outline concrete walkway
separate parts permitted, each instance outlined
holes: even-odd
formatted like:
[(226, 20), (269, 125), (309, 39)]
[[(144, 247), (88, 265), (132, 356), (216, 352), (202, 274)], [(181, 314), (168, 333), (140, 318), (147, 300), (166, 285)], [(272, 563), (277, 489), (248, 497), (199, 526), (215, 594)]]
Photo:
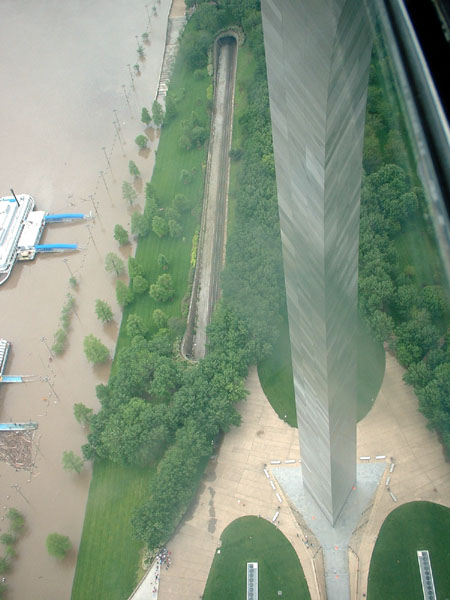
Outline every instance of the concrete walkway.
[[(271, 521), (280, 506), (278, 526), (294, 547), (301, 561), (309, 587), (312, 600), (324, 599), (323, 586), (319, 595), (315, 572), (324, 573), (319, 554), (312, 563), (317, 546), (308, 548), (302, 541), (303, 534), (271, 472), (270, 461), (296, 461), (288, 464), (293, 468), (298, 467), (299, 449), (297, 431), (278, 418), (265, 396), (258, 379), (256, 369), (252, 367), (246, 385), (250, 396), (238, 407), (242, 417), (242, 425), (226, 434), (218, 455), (208, 466), (199, 493), (196, 504), (169, 544), (175, 559), (170, 569), (161, 574), (159, 600), (198, 600), (203, 593), (214, 554), (220, 545), (220, 536), (227, 525), (237, 518), (248, 515), (258, 515)], [(402, 503), (414, 500), (429, 500), (450, 506), (450, 466), (445, 462), (442, 449), (435, 434), (426, 429), (426, 421), (417, 409), (417, 400), (412, 389), (402, 382), (403, 370), (392, 356), (387, 355), (384, 380), (374, 407), (358, 426), (358, 456), (372, 456), (371, 461), (375, 462), (375, 456), (385, 455), (388, 463), (394, 457), (395, 467), (391, 474), (388, 468), (376, 493), (372, 509), (365, 512), (350, 543), (350, 582), (352, 586), (352, 598), (363, 598), (367, 590), (367, 577), (374, 544), (383, 521), (390, 512)], [(385, 477), (391, 476), (390, 488), (398, 500), (394, 502), (386, 490)], [(284, 500), (280, 504), (277, 494)], [(264, 472), (265, 464), (268, 476)]]
[[(242, 416), (242, 424), (225, 435), (224, 440), (216, 458), (210, 461), (200, 488), (196, 504), (169, 544), (174, 560), (170, 569), (162, 572), (158, 600), (198, 600), (203, 592), (215, 552), (220, 545), (220, 537), (225, 527), (237, 518), (249, 515), (258, 515), (271, 521), (280, 506), (279, 528), (291, 542), (301, 559), (311, 592), (312, 600), (319, 598), (315, 591), (315, 582), (312, 561), (312, 550), (306, 548), (301, 539), (301, 532), (286, 502), (280, 502), (276, 494), (282, 494), (270, 472), (270, 460), (294, 460), (298, 465), (299, 451), (297, 432), (278, 417), (268, 402), (260, 385), (256, 368), (252, 368), (245, 386), (249, 391), (248, 399), (240, 404), (239, 409)], [(263, 473), (266, 462), (270, 479)]]
[[(354, 551), (354, 584), (353, 597), (360, 598), (367, 593), (367, 578), (374, 545), (383, 522), (390, 512), (403, 503), (422, 500), (434, 502), (450, 507), (450, 466), (445, 460), (442, 446), (437, 439), (437, 435), (426, 428), (426, 420), (418, 410), (418, 402), (412, 388), (402, 381), (404, 370), (389, 352), (386, 356), (386, 368), (382, 386), (374, 406), (370, 412), (358, 425), (358, 456), (371, 456), (373, 462), (376, 455), (385, 455), (389, 463), (391, 456), (395, 465), (393, 472), (387, 469), (375, 498), (373, 508), (369, 515), (364, 517), (350, 544)], [(395, 503), (386, 488), (389, 487), (397, 500)], [(390, 476), (389, 486), (385, 486), (386, 478)]]
[(158, 594), (160, 575), (160, 564), (158, 560), (155, 560), (152, 565), (130, 597), (129, 600), (153, 600), (158, 598)]

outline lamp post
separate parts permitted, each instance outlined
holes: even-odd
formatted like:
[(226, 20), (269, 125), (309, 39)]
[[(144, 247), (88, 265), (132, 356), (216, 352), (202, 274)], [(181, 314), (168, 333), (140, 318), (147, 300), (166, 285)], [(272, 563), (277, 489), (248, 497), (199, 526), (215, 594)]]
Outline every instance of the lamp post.
[(41, 342), (43, 342), (52, 357), (53, 357), (53, 354), (51, 348), (48, 346), (47, 341), (45, 336), (42, 336), (40, 339)]
[(63, 258), (63, 262), (66, 264), (66, 268), (67, 267), (71, 277), (73, 277), (73, 274), (70, 267), (68, 263), (68, 259), (67, 258)]
[(110, 161), (106, 151), (106, 147), (104, 146), (103, 145), (102, 149), (104, 153), (106, 159), (109, 167), (111, 171), (111, 175), (112, 174), (112, 170)]
[(123, 156), (126, 156), (122, 142), (122, 141), (119, 130), (117, 127), (117, 125), (116, 121), (113, 121), (113, 125), (114, 125), (117, 136), (122, 150)]
[(133, 75), (131, 70), (131, 66), (132, 65), (128, 64), (127, 65), (129, 71), (131, 82), (132, 87), (135, 92), (136, 92)]
[(131, 118), (133, 118), (133, 115), (131, 107), (129, 100), (128, 94), (127, 93), (125, 84), (122, 84), (122, 87), (124, 91), (125, 96), (130, 112)]
[(118, 129), (120, 130), (118, 131), (121, 131), (121, 127), (120, 122), (118, 118), (117, 111), (118, 110), (114, 109), (113, 110), (115, 117)]

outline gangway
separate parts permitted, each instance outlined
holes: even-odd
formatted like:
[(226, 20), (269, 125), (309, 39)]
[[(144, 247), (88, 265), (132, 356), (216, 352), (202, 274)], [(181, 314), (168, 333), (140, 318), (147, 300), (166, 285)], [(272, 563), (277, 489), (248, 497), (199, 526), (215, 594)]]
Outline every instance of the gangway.
[(0, 384), (3, 383), (26, 383), (40, 380), (40, 377), (36, 375), (26, 375), (22, 376), (12, 375), (0, 375)]
[(61, 252), (74, 250), (78, 250), (78, 244), (72, 244), (60, 243), (58, 244), (50, 244), (34, 245), (34, 249), (36, 253), (42, 253)]
[(46, 214), (44, 218), (45, 223), (51, 223), (70, 222), (76, 220), (86, 220), (92, 218), (92, 214), (91, 212), (87, 215), (80, 213), (70, 213), (50, 214)]
[(21, 431), (34, 430), (38, 428), (38, 423), (30, 421), (25, 423), (0, 423), (0, 431)]

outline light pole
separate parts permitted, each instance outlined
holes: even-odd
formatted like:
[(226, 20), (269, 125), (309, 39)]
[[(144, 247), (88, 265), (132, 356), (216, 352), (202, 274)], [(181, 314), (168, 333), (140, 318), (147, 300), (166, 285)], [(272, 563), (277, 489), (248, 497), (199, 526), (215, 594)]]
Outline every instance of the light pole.
[(125, 84), (122, 84), (122, 88), (123, 88), (127, 103), (129, 107), (131, 118), (133, 118), (133, 115), (131, 107), (129, 100), (128, 94), (127, 93)]
[(71, 277), (74, 277), (70, 267), (68, 263), (68, 259), (67, 258), (63, 258), (63, 262), (66, 264), (66, 268), (67, 267)]
[(25, 497), (21, 491), (21, 489), (19, 485), (17, 484), (13, 484), (10, 486), (16, 489), (16, 490), (29, 505), (30, 503), (26, 497)]
[(134, 83), (134, 80), (133, 75), (131, 70), (131, 66), (132, 65), (128, 64), (127, 65), (129, 72), (131, 80), (131, 84), (134, 91), (136, 91)]
[(100, 254), (98, 248), (92, 235), (92, 233), (89, 224), (86, 224), (86, 226), (88, 230), (90, 239), (92, 240), (93, 244), (96, 249), (96, 250), (100, 257)]
[(115, 117), (118, 129), (120, 130), (118, 131), (121, 131), (121, 127), (120, 122), (118, 118), (117, 111), (118, 110), (114, 109), (113, 110)]
[(102, 179), (106, 189), (112, 205), (112, 200), (109, 188), (106, 181), (104, 176), (104, 172), (101, 170), (100, 169), (99, 173)]
[(40, 339), (41, 342), (43, 342), (52, 357), (53, 357), (53, 354), (51, 349), (48, 345), (47, 342), (46, 337), (42, 336)]
[(111, 164), (108, 156), (106, 151), (106, 147), (104, 146), (103, 145), (102, 149), (104, 153), (106, 159), (111, 172), (111, 174), (113, 174)]
[(116, 121), (113, 121), (113, 125), (115, 126), (115, 130), (120, 144), (122, 150), (123, 156), (126, 156), (122, 142), (119, 130), (117, 127), (117, 125)]
[(100, 219), (97, 207), (94, 201), (94, 197), (91, 193), (89, 196), (89, 197), (91, 201), (93, 208), (96, 214), (99, 219), (100, 221)]

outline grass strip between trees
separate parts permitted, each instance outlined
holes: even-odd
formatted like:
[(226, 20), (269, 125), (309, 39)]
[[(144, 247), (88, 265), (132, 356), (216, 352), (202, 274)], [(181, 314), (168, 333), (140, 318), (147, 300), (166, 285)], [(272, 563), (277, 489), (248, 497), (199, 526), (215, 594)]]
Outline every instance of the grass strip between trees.
[(73, 600), (84, 600), (95, 597), (96, 600), (122, 600), (130, 595), (136, 583), (136, 575), (142, 543), (132, 537), (130, 527), (131, 514), (137, 503), (142, 502), (148, 493), (148, 488), (155, 474), (156, 469), (142, 469), (119, 465), (108, 461), (96, 460), (89, 494), (71, 598)]
[(216, 552), (203, 596), (203, 600), (234, 600), (246, 597), (246, 584), (247, 562), (257, 562), (259, 583), (258, 587), (259, 597), (264, 599), (278, 598), (278, 591), (282, 590), (282, 598), (301, 600), (309, 600), (310, 596), (303, 571), (295, 550), (285, 536), (273, 525), (264, 519), (256, 517), (242, 517), (232, 522), (222, 533), (220, 553)]

